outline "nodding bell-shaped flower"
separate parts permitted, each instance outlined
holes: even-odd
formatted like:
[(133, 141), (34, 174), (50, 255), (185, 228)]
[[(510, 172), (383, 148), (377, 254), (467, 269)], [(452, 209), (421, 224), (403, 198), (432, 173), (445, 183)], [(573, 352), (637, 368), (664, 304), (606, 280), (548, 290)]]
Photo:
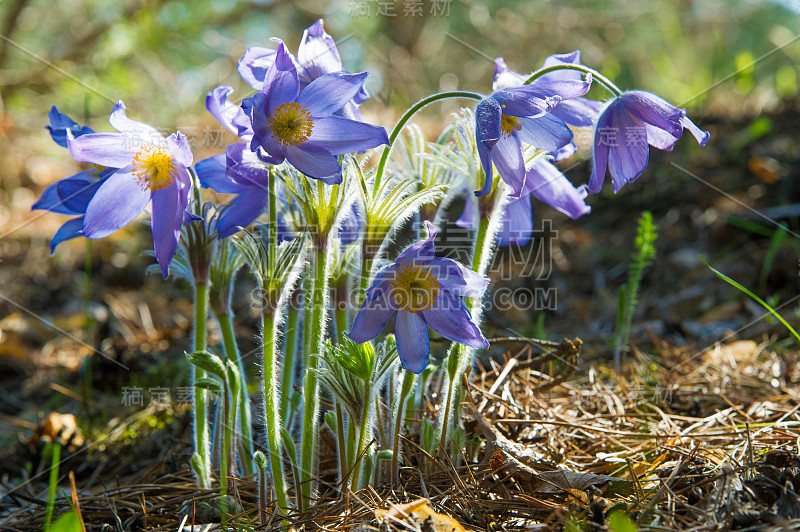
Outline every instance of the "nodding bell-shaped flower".
[(706, 145), (710, 135), (696, 126), (686, 115), (686, 111), (672, 105), (656, 95), (645, 91), (636, 90), (626, 92), (608, 102), (598, 118), (594, 132), (592, 173), (588, 187), (590, 192), (598, 193), (602, 188), (607, 170), (611, 173), (613, 193), (617, 193), (626, 184), (633, 181), (643, 173), (649, 161), (649, 145), (662, 150), (671, 151), (678, 139), (682, 136), (684, 129), (688, 129), (702, 147)]

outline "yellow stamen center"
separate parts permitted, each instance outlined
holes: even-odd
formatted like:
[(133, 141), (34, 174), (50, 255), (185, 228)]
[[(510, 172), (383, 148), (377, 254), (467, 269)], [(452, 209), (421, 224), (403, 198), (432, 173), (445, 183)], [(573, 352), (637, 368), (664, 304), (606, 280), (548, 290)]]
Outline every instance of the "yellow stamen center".
[(418, 312), (431, 309), (436, 301), (441, 290), (441, 286), (433, 268), (418, 264), (405, 264), (397, 273), (396, 277), (391, 283), (392, 287), (391, 296), (397, 306), (409, 312)]
[(294, 102), (285, 103), (277, 107), (267, 121), (272, 131), (272, 137), (276, 139), (281, 146), (296, 146), (309, 138), (313, 129), (313, 124), (310, 111), (302, 105)]
[(505, 136), (509, 136), (512, 132), (520, 130), (522, 128), (522, 124), (517, 117), (507, 115), (503, 114), (501, 117), (501, 131)]
[(163, 147), (158, 147), (150, 144), (146, 144), (133, 156), (133, 173), (138, 179), (140, 186), (144, 189), (155, 191), (166, 188), (174, 182), (176, 169), (172, 160), (170, 153)]

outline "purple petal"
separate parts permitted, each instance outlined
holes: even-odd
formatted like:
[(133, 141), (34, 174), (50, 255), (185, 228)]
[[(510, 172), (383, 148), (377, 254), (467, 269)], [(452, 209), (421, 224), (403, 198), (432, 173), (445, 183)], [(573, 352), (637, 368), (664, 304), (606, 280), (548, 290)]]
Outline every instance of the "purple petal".
[(239, 194), (248, 188), (233, 181), (227, 177), (227, 173), (226, 154), (221, 154), (202, 160), (196, 164), (195, 168), (200, 184), (204, 188), (210, 188), (220, 193), (233, 194)]
[(435, 252), (435, 238), (438, 232), (437, 228), (428, 221), (424, 221), (428, 234), (427, 238), (414, 243), (401, 252), (394, 264), (399, 267), (405, 264), (413, 262), (426, 262), (434, 258)]
[(172, 154), (172, 159), (186, 167), (192, 166), (193, 158), (190, 145), (186, 136), (179, 132), (175, 132), (166, 138), (166, 143)]
[(75, 218), (68, 221), (59, 228), (51, 240), (50, 246), (51, 256), (55, 251), (56, 247), (62, 242), (67, 240), (76, 238), (83, 235), (81, 233), (83, 225), (83, 216)]
[[(580, 64), (580, 51), (576, 50), (569, 53), (551, 55), (546, 58), (543, 64), (543, 68), (564, 64)], [(582, 73), (578, 71), (563, 69), (546, 74), (541, 77), (550, 80), (582, 80)]]
[(315, 79), (301, 91), (297, 97), (297, 103), (307, 108), (314, 117), (321, 117), (330, 115), (339, 110), (361, 90), (368, 73), (351, 74), (346, 72), (337, 72), (324, 75)]
[(491, 98), (485, 98), (478, 103), (475, 113), (476, 119), (476, 138), (477, 146), (485, 178), (481, 189), (475, 192), (475, 196), (485, 196), (490, 192), (493, 179), (492, 163), (490, 151), (502, 136), (501, 124), (502, 116), (502, 109), (499, 103), (495, 100)]
[(602, 188), (607, 169), (609, 149), (612, 142), (604, 137), (606, 131), (617, 134), (612, 125), (612, 120), (618, 100), (614, 100), (608, 104), (599, 117), (594, 129), (593, 144), (593, 160), (592, 171), (589, 183), (588, 188), (591, 193), (598, 193)]
[(489, 279), (481, 276), (463, 266), (460, 262), (447, 258), (436, 257), (427, 262), (427, 266), (434, 268), (437, 277), (442, 288), (459, 296), (472, 297), (481, 297), (484, 293), (489, 283)]
[(509, 197), (518, 198), (524, 185), (525, 175), (525, 165), (522, 152), (522, 147), (518, 136), (512, 133), (511, 135), (502, 137), (497, 143), (491, 151), (491, 158), (504, 182), (511, 187), (512, 191)]
[(237, 69), (242, 78), (253, 88), (259, 90), (263, 88), (264, 82), (267, 72), (275, 60), (276, 50), (262, 47), (248, 47), (244, 54), (239, 60)]
[(129, 119), (126, 115), (126, 109), (121, 99), (115, 106), (109, 118), (110, 124), (121, 133), (131, 135), (132, 139), (136, 139), (152, 143), (157, 143), (163, 137), (158, 131), (150, 125)]
[(185, 168), (180, 168), (174, 182), (169, 186), (163, 189), (157, 190), (152, 193), (151, 221), (151, 228), (155, 255), (163, 276), (166, 280), (169, 272), (169, 266), (176, 249), (184, 219), (184, 213), (188, 204), (188, 192), (191, 188), (189, 175)]
[(239, 185), (250, 187), (260, 188), (266, 190), (267, 186), (269, 168), (266, 165), (257, 155), (247, 148), (246, 143), (236, 143), (229, 146), (226, 150), (226, 163), (227, 167), (226, 176)]
[(32, 210), (46, 210), (54, 213), (76, 215), (84, 213), (86, 205), (100, 184), (96, 178), (89, 175), (89, 172), (82, 172), (59, 181), (47, 187), (40, 197), (32, 206)]
[(342, 170), (337, 157), (326, 150), (309, 142), (304, 142), (297, 146), (287, 146), (285, 149), (287, 160), (299, 171), (309, 177), (325, 180), (335, 183), (340, 183), (342, 179)]
[(589, 213), (591, 209), (585, 202), (586, 193), (574, 187), (571, 183), (555, 166), (545, 159), (539, 158), (534, 162), (526, 180), (526, 190), (533, 194), (536, 198), (557, 210), (575, 219)]
[(647, 142), (658, 149), (666, 151), (672, 151), (679, 138), (675, 137), (668, 132), (649, 124), (645, 124)]
[(552, 151), (548, 153), (548, 156), (552, 158), (554, 162), (559, 162), (568, 159), (574, 155), (578, 151), (578, 147), (573, 141), (560, 148), (557, 150)]
[(95, 132), (87, 126), (81, 126), (65, 114), (61, 113), (56, 106), (53, 106), (48, 114), (49, 125), (45, 126), (49, 131), (52, 139), (60, 146), (67, 148), (67, 131), (69, 130), (72, 134), (72, 136), (76, 138), (82, 135)]
[(314, 119), (312, 132), (307, 141), (326, 150), (335, 155), (356, 152), (360, 153), (380, 145), (389, 143), (388, 136), (384, 128), (336, 116), (328, 116)]
[(268, 202), (269, 196), (267, 190), (258, 188), (251, 188), (244, 192), (238, 195), (235, 199), (221, 207), (216, 228), (220, 239), (228, 237), (239, 231), (239, 227), (247, 227), (268, 209)]
[[(623, 106), (615, 107), (612, 125), (619, 133), (618, 142), (609, 150), (609, 168), (612, 178), (613, 192), (617, 193), (624, 185), (634, 180), (644, 172), (648, 163), (649, 155), (649, 147), (646, 141), (646, 130), (643, 122), (627, 112)], [(642, 131), (645, 131), (643, 140), (639, 137)]]
[(495, 65), (493, 83), (493, 91), (511, 87), (519, 87), (528, 78), (520, 74), (509, 69), (502, 57), (495, 58)]
[(93, 133), (74, 138), (68, 138), (68, 147), (73, 158), (79, 162), (86, 162), (114, 168), (123, 168), (131, 164), (139, 146), (127, 135), (120, 133)]
[(593, 125), (604, 105), (604, 103), (584, 98), (576, 98), (560, 102), (550, 113), (567, 124), (577, 127), (589, 127)]
[(112, 174), (98, 190), (88, 205), (84, 217), (83, 234), (88, 238), (97, 239), (105, 237), (123, 227), (135, 218), (147, 205), (150, 200), (150, 194), (149, 190), (139, 185), (137, 177), (132, 174), (132, 167), (128, 166)]
[(430, 354), (430, 343), (427, 329), (428, 327), (423, 319), (416, 314), (399, 309), (395, 318), (395, 334), (398, 354), (403, 367), (408, 371), (417, 374), (421, 373), (427, 365)]
[(553, 96), (549, 97), (538, 93), (537, 91), (525, 90), (527, 87), (512, 87), (494, 92), (490, 97), (499, 103), (503, 114), (520, 117), (535, 117), (542, 116), (560, 102), (562, 98)]
[(477, 202), (469, 198), (468, 197), (465, 201), (463, 212), (455, 224), (459, 227), (470, 230), (475, 230), (478, 226), (478, 209)]
[[(444, 291), (439, 296), (433, 308), (421, 312), (424, 322), (445, 338), (478, 349), (485, 349), (489, 347), (489, 343), (475, 324), (471, 321), (469, 313), (463, 301), (451, 293)], [(397, 322), (395, 328), (398, 344), (399, 353), (399, 335)]]
[(685, 111), (674, 106), (654, 94), (644, 91), (629, 91), (620, 96), (621, 107), (641, 121), (659, 128), (677, 137), (681, 136), (683, 128), (681, 120), (685, 115)]
[(285, 103), (292, 102), (297, 98), (299, 91), (299, 83), (296, 69), (290, 53), (288, 52), (284, 43), (279, 41), (279, 45), (277, 51), (274, 62), (270, 67), (266, 75), (262, 91), (267, 97), (265, 109), (266, 115), (271, 115), (277, 107)]
[(558, 118), (551, 114), (547, 114), (537, 118), (520, 118), (518, 119), (522, 126), (517, 134), (522, 141), (546, 151), (558, 150), (571, 142), (574, 136), (572, 132), (566, 124)]
[(242, 108), (228, 101), (227, 96), (231, 93), (233, 89), (227, 86), (219, 86), (211, 92), (207, 94), (205, 105), (210, 114), (222, 125), (238, 136), (246, 140), (252, 137), (252, 130), (249, 119)]
[(396, 305), (391, 297), (391, 278), (394, 271), (394, 264), (385, 267), (375, 276), (375, 280), (366, 293), (365, 299), (357, 314), (352, 327), (347, 336), (357, 343), (362, 343), (375, 338), (380, 334), (396, 309)]
[(710, 137), (710, 132), (702, 130), (693, 123), (688, 117), (684, 116), (681, 120), (683, 127), (689, 130), (692, 135), (694, 136), (701, 147), (705, 147)]
[(298, 50), (297, 58), (299, 66), (298, 71), (299, 76), (308, 82), (325, 74), (342, 70), (342, 63), (338, 50), (332, 37), (325, 32), (322, 19), (321, 18), (304, 31)]
[(506, 206), (502, 225), (498, 233), (498, 246), (505, 247), (511, 245), (524, 246), (530, 241), (533, 231), (533, 215), (530, 194), (522, 194), (519, 199), (511, 199)]

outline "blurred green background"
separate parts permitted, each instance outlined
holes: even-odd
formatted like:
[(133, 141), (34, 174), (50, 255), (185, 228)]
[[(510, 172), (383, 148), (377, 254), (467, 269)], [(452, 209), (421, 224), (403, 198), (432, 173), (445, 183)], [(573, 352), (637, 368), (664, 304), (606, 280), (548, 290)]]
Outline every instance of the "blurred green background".
[[(800, 1), (704, 0), (507, 1), (441, 0), (252, 1), (66, 0), (3, 0), (0, 5), (0, 228), (12, 221), (9, 206), (28, 208), (42, 187), (75, 170), (68, 155), (50, 141), (44, 128), (52, 103), (77, 120), (107, 131), (106, 118), (116, 100), (124, 100), (132, 117), (168, 131), (179, 128), (200, 145), (196, 158), (222, 151), (210, 128), (220, 129), (202, 107), (206, 92), (220, 84), (232, 85), (237, 101), (253, 92), (237, 75), (236, 62), (248, 45), (270, 46), (270, 37), (280, 37), (295, 51), (303, 29), (321, 17), (339, 45), (346, 69), (372, 73), (367, 83), (373, 98), (362, 107), (368, 120), (389, 127), (407, 105), (435, 91), (458, 88), (490, 92), (494, 57), (503, 55), (511, 68), (525, 73), (539, 67), (546, 55), (581, 49), (583, 62), (598, 69), (624, 88), (645, 88), (689, 109), (691, 116), (757, 114), (797, 95), (800, 58)], [(436, 129), (460, 103), (451, 101), (425, 112), (429, 129)], [(597, 88), (594, 97), (606, 98)]]

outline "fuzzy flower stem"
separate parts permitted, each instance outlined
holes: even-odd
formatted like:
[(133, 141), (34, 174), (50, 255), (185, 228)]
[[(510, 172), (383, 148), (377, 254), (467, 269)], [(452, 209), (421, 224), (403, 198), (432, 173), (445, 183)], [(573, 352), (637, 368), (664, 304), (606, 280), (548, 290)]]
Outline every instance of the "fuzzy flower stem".
[(290, 398), (292, 393), (295, 368), (295, 361), (297, 352), (298, 328), (300, 320), (300, 310), (296, 304), (296, 299), (293, 297), (289, 297), (289, 306), (286, 312), (286, 317), (285, 338), (280, 401), (280, 411), (288, 430), (291, 411), (291, 407)]
[(301, 494), (299, 503), (302, 510), (308, 508), (315, 493), (314, 485), (318, 459), (319, 439), (318, 421), (319, 411), (319, 381), (317, 372), (327, 324), (328, 260), (331, 254), (317, 246), (313, 260), (313, 288), (310, 297), (310, 305), (312, 312), (310, 317), (311, 327), (309, 342), (306, 348), (308, 355), (303, 389), (304, 401), (303, 435), (301, 455)]
[(394, 424), (392, 455), (391, 474), (392, 483), (397, 484), (399, 480), (399, 471), (400, 443), (399, 438), (405, 415), (408, 397), (414, 386), (416, 379), (416, 374), (401, 369), (401, 373), (403, 374), (402, 383), (394, 405)]
[[(210, 472), (211, 468), (210, 453), (210, 438), (207, 418), (208, 414), (206, 398), (206, 392), (203, 388), (195, 387), (194, 392), (193, 425), (194, 423), (195, 451), (199, 455), (202, 472), (202, 478), (198, 479), (201, 487), (207, 489), (210, 485)], [(209, 284), (201, 282), (195, 282), (195, 314), (193, 352), (206, 351), (206, 323), (208, 311), (209, 295)], [(207, 376), (205, 370), (194, 366), (194, 383)]]
[(358, 486), (362, 465), (361, 461), (367, 442), (367, 433), (369, 426), (369, 415), (371, 408), (371, 382), (367, 381), (365, 384), (363, 403), (359, 428), (359, 434), (355, 457), (355, 463), (353, 469), (353, 476), (351, 486), (354, 491), (358, 490)]
[[(490, 211), (482, 214), (479, 223), (472, 260), (472, 270), (484, 277), (496, 248), (496, 237), (504, 211), (504, 206), (507, 196), (503, 188), (499, 186), (495, 190), (492, 195)], [(441, 410), (438, 428), (439, 435), (437, 439), (446, 449), (448, 442), (447, 438), (450, 426), (454, 418), (454, 398), (458, 392), (460, 377), (466, 370), (473, 352), (471, 348), (459, 344), (455, 346), (450, 355), (456, 359), (448, 362), (448, 366), (454, 369), (449, 372), (449, 379), (445, 407)], [(482, 319), (481, 299), (466, 298), (466, 304), (470, 309), (474, 321), (479, 327)]]
[(592, 79), (597, 81), (602, 85), (610, 92), (616, 96), (620, 96), (623, 92), (615, 84), (595, 70), (583, 65), (575, 64), (559, 64), (537, 70), (525, 81), (523, 85), (527, 85), (543, 75), (560, 70), (574, 70), (592, 75)]
[(468, 98), (476, 100), (481, 100), (484, 96), (478, 93), (467, 91), (446, 91), (429, 96), (419, 101), (406, 111), (399, 120), (392, 131), (389, 137), (389, 145), (383, 149), (383, 152), (379, 161), (374, 181), (373, 190), (378, 190), (391, 150), (405, 125), (415, 114), (428, 105), (437, 101), (450, 98)]
[(277, 322), (274, 309), (266, 308), (262, 312), (263, 359), (265, 411), (267, 435), (267, 441), (272, 479), (279, 510), (284, 513), (289, 506), (282, 462), (280, 414), (278, 408), (277, 369), (275, 345), (277, 337)]
[(349, 463), (348, 458), (348, 448), (344, 430), (344, 411), (339, 400), (335, 401), (335, 408), (337, 427), (337, 443), (339, 451), (340, 480), (344, 481), (347, 474), (347, 468)]
[(249, 476), (253, 472), (251, 458), (253, 454), (251, 424), (251, 416), (249, 402), (247, 395), (246, 383), (243, 360), (241, 360), (233, 329), (232, 314), (229, 312), (217, 314), (225, 352), (230, 361), (238, 367), (242, 380), (242, 384), (238, 400), (238, 412), (240, 421), (241, 437), (244, 444), (246, 455), (242, 456), (242, 464), (244, 475)]

